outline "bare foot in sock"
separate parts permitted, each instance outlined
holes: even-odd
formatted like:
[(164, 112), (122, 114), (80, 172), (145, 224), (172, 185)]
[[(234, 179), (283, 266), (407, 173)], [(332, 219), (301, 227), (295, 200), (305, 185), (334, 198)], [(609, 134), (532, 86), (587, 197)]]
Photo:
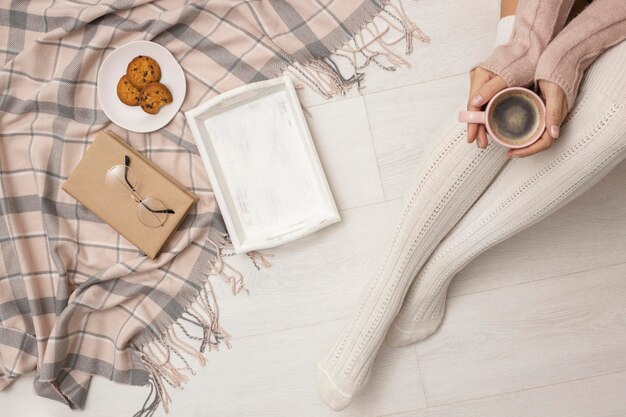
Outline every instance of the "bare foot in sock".
[(426, 311), (412, 311), (413, 315), (406, 311), (401, 311), (390, 326), (386, 336), (386, 341), (390, 346), (397, 347), (401, 347), (420, 342), (435, 333), (443, 321), (445, 313), (446, 291), (442, 291), (438, 294), (430, 296), (433, 301), (428, 300), (427, 294), (420, 294), (418, 285), (414, 287), (418, 292), (411, 295), (413, 300), (422, 299), (410, 305), (426, 305), (432, 302), (432, 306)]
[(336, 375), (333, 379), (327, 370), (327, 364), (319, 363), (317, 369), (317, 382), (318, 392), (323, 401), (332, 409), (336, 411), (342, 410), (350, 404), (354, 396), (361, 388), (348, 379), (340, 380)]

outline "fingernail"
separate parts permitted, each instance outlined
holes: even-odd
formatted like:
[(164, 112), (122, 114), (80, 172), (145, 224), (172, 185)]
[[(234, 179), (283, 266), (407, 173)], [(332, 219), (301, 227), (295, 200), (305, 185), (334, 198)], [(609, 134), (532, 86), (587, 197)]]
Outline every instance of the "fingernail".
[(560, 133), (560, 127), (556, 125), (551, 125), (550, 128), (550, 135), (554, 138), (558, 138)]
[(473, 98), (472, 97), (471, 104), (474, 106), (479, 106), (483, 104), (484, 100), (484, 99), (482, 96), (478, 95)]

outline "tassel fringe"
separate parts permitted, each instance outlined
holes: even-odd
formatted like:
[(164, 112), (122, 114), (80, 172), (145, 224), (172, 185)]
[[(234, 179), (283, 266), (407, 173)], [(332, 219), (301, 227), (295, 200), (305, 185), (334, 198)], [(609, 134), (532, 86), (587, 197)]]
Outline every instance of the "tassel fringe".
[[(140, 410), (132, 417), (152, 417), (160, 405), (167, 414), (171, 398), (165, 386), (181, 389), (195, 371), (187, 359), (192, 357), (203, 367), (206, 363), (205, 353), (220, 349), (219, 345), (223, 343), (230, 349), (230, 334), (219, 325), (219, 309), (211, 281), (208, 278), (203, 288), (181, 317), (154, 339), (137, 349), (142, 363), (150, 375), (149, 380), (150, 391)], [(223, 259), (233, 255), (233, 246), (228, 234), (221, 234), (219, 243), (207, 238), (207, 244), (211, 245), (216, 255), (215, 260), (207, 266), (207, 277), (216, 275), (229, 285), (234, 295), (243, 292), (248, 293), (242, 274)], [(256, 268), (272, 266), (266, 258), (267, 254), (251, 251), (246, 254)]]
[[(295, 63), (288, 68), (287, 72), (325, 98), (329, 99), (337, 95), (345, 95), (348, 90), (356, 85), (360, 91), (364, 86), (364, 69), (372, 63), (386, 71), (394, 71), (399, 67), (410, 67), (410, 63), (391, 48), (404, 41), (404, 55), (411, 55), (414, 49), (414, 39), (427, 44), (431, 39), (411, 21), (406, 14), (401, 0), (390, 0), (373, 20), (367, 24), (344, 45), (336, 50), (331, 56), (318, 59), (305, 64)], [(339, 60), (347, 65), (351, 75), (344, 75), (340, 69)]]

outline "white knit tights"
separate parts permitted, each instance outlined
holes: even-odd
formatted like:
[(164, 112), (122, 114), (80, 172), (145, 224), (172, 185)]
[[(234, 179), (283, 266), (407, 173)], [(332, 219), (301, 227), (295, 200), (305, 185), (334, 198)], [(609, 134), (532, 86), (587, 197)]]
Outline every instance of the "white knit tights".
[(529, 158), (508, 160), (505, 155), (505, 149), (492, 142), (484, 151), (467, 144), (465, 127), (455, 122), (445, 136), (435, 144), (422, 161), (416, 177), (404, 202), (404, 208), (389, 245), (383, 264), (365, 292), (357, 310), (335, 341), (326, 351), (318, 364), (318, 389), (323, 400), (334, 409), (343, 409), (365, 384), (378, 350), (386, 334), (391, 345), (403, 345), (421, 340), (434, 332), (442, 320), (448, 284), (457, 272), (483, 251), (545, 217), (595, 184), (626, 156), (626, 73), (622, 70), (626, 58), (626, 41), (602, 55), (587, 72), (577, 102), (553, 147)]

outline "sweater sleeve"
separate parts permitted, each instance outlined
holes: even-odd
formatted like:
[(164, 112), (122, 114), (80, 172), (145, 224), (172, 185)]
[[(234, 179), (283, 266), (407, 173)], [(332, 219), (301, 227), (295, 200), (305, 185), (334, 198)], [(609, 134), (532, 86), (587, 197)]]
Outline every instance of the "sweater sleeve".
[(608, 48), (626, 39), (626, 0), (596, 0), (565, 27), (561, 33), (550, 43), (539, 59), (535, 75), (535, 80), (547, 80), (557, 84), (563, 89), (567, 97), (568, 109), (572, 108), (584, 72), (595, 59)]
[(574, 0), (520, 0), (515, 16), (514, 32), (509, 42), (494, 49), (488, 58), (474, 67), (481, 67), (495, 73), (503, 78), (509, 87), (529, 85), (533, 82), (537, 63), (541, 54), (552, 39), (564, 26)]

